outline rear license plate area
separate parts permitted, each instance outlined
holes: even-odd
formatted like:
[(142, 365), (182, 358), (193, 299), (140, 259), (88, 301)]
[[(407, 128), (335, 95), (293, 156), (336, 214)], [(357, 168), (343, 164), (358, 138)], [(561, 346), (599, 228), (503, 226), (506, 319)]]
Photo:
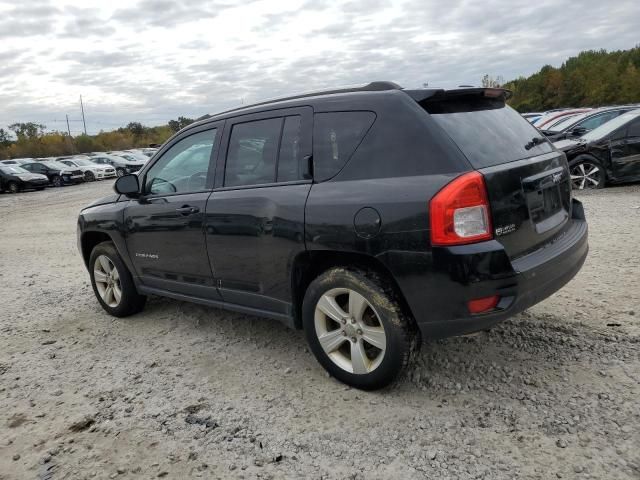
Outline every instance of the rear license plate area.
[(522, 183), (531, 221), (534, 225), (537, 233), (543, 233), (553, 228), (567, 220), (569, 215), (563, 202), (563, 182), (567, 182), (564, 168), (560, 167), (559, 168), (548, 171), (523, 179)]

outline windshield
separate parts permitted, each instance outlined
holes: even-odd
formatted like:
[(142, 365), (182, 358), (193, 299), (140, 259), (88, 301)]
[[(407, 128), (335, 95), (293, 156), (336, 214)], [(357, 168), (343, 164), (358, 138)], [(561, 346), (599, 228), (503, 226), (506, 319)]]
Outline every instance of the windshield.
[(502, 101), (487, 99), (466, 99), (464, 97), (422, 102), (422, 106), (428, 111), (436, 122), (453, 140), (475, 168), (483, 168), (548, 153), (553, 151), (552, 145), (546, 141), (531, 143), (533, 139), (541, 139), (541, 133), (517, 112)]
[(93, 166), (96, 165), (92, 162), (88, 160), (82, 159), (75, 159), (71, 161), (80, 166)]
[(582, 136), (581, 138), (588, 142), (600, 140), (619, 128), (623, 126), (630, 121), (640, 116), (640, 109), (638, 109), (621, 115), (607, 122)]
[(21, 167), (15, 166), (8, 166), (4, 165), (6, 166), (1, 166), (0, 169), (1, 171), (7, 174), (27, 174), (31, 173)]
[(39, 162), (42, 164), (53, 170), (68, 170), (69, 168), (70, 167), (62, 163), (55, 161), (42, 161), (44, 162)]

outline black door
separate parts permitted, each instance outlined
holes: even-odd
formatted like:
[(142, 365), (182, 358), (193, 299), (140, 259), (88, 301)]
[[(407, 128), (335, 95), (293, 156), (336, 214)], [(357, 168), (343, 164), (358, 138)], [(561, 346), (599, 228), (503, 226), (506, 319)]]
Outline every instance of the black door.
[(291, 282), (290, 269), (296, 256), (305, 250), (304, 239), (304, 207), (312, 182), (303, 178), (311, 153), (312, 108), (304, 108), (279, 110), (227, 120), (221, 154), (218, 160), (218, 171), (225, 173), (216, 177), (216, 188), (207, 205), (206, 217), (207, 246), (214, 276), (219, 283), (220, 291), (224, 301), (286, 315), (291, 313)]
[(142, 198), (130, 201), (124, 212), (127, 248), (137, 274), (144, 285), (164, 290), (212, 299), (220, 299), (214, 284), (206, 250), (203, 222), (206, 204), (213, 185), (215, 159), (222, 129), (220, 123), (176, 139), (172, 145), (168, 145), (154, 163), (142, 173)]
[(617, 142), (613, 141), (611, 150), (614, 173), (617, 180), (633, 180), (640, 177), (640, 118), (639, 117), (627, 126), (626, 135), (621, 145), (617, 145)]

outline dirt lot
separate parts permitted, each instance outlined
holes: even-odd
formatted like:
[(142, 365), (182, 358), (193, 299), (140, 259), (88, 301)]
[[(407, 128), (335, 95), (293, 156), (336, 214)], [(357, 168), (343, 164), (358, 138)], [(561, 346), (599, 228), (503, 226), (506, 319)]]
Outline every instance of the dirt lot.
[(151, 299), (143, 313), (128, 319), (112, 319), (98, 306), (76, 247), (75, 224), (78, 210), (92, 199), (110, 193), (112, 181), (18, 195), (0, 194), (0, 479), (27, 478), (335, 478), (640, 479), (640, 185), (581, 194), (590, 223), (590, 255), (580, 275), (556, 295), (510, 321), (482, 334), (425, 344), (416, 363), (401, 381), (383, 392), (367, 393), (351, 389), (326, 376), (307, 349), (301, 332), (287, 330), (276, 322), (158, 298)]

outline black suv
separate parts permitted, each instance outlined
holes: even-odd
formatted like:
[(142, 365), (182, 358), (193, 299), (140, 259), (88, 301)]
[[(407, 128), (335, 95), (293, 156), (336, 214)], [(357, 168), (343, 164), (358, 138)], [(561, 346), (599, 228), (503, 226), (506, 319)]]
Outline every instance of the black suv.
[(221, 113), (189, 126), (171, 138), (137, 175), (126, 175), (115, 182), (116, 195), (95, 202), (81, 212), (78, 225), (78, 245), (88, 269), (95, 294), (105, 310), (115, 316), (128, 316), (142, 309), (147, 295), (159, 295), (274, 318), (292, 327), (304, 329), (312, 351), (324, 368), (341, 381), (362, 389), (380, 388), (394, 379), (424, 340), (482, 330), (546, 298), (567, 283), (580, 269), (587, 255), (587, 226), (580, 202), (573, 200), (566, 158), (520, 115), (505, 104), (509, 91), (483, 88), (405, 90), (390, 82), (375, 82), (365, 86), (319, 92), (280, 99)]

